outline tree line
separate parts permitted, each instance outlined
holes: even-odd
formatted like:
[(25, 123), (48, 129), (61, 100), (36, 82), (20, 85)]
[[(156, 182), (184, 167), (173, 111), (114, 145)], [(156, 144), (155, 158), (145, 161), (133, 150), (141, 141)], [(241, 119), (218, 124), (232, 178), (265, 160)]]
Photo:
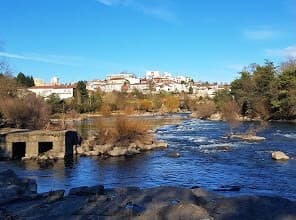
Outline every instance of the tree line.
[(279, 66), (275, 66), (274, 62), (267, 61), (262, 65), (256, 64), (252, 64), (239, 73), (239, 77), (231, 83), (228, 99), (231, 98), (236, 102), (240, 109), (240, 115), (251, 118), (259, 118), (263, 120), (289, 120), (296, 119), (296, 60), (290, 60), (283, 63)]

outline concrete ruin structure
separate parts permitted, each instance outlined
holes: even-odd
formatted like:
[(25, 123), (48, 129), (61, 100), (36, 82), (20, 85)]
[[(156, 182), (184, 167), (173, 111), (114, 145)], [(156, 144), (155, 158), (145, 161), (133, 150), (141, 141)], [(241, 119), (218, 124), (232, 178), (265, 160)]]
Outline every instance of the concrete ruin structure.
[(51, 131), (37, 130), (33, 131), (21, 129), (16, 129), (12, 130), (0, 131), (0, 156), (3, 158), (16, 159), (20, 159), (24, 157), (31, 158), (37, 157), (49, 151), (56, 155), (60, 157), (72, 156), (74, 151), (74, 147), (79, 144), (79, 137), (76, 131), (69, 130), (55, 131)]

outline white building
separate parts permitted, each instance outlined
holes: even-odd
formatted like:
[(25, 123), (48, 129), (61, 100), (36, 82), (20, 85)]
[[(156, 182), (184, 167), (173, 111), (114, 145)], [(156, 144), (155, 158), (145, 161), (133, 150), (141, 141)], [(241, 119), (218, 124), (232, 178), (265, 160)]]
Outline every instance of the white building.
[(106, 80), (95, 80), (87, 82), (87, 89), (93, 91), (100, 90), (104, 92), (121, 91), (131, 92), (136, 89), (144, 93), (152, 92), (155, 93), (160, 93), (161, 91), (170, 92), (176, 93), (181, 92), (189, 93), (192, 87), (192, 93), (198, 96), (213, 98), (216, 92), (221, 89), (224, 89), (224, 86), (220, 87), (216, 84), (208, 85), (195, 84), (191, 78), (184, 76), (176, 76), (174, 77), (168, 72), (161, 73), (160, 71), (146, 71), (146, 78), (141, 79), (136, 77), (134, 74), (126, 73), (115, 74), (107, 76)]
[(74, 87), (72, 86), (61, 85), (57, 86), (35, 86), (28, 89), (30, 91), (34, 93), (38, 96), (40, 96), (44, 98), (46, 98), (53, 94), (54, 94), (58, 95), (60, 99), (64, 99), (71, 98), (74, 96)]
[(222, 87), (217, 86), (219, 85), (215, 85), (203, 86), (199, 85), (195, 85), (191, 88), (193, 88), (193, 93), (197, 95), (197, 96), (213, 98), (218, 90), (225, 89)]
[(146, 78), (149, 79), (157, 78), (161, 77), (160, 71), (146, 71)]
[(106, 81), (102, 80), (94, 80), (92, 81), (88, 81), (86, 85), (86, 89), (91, 91), (95, 91), (99, 90), (104, 91), (106, 83)]
[(189, 86), (185, 84), (182, 84), (174, 82), (169, 82), (171, 83), (158, 83), (155, 88), (156, 88), (156, 91), (159, 92), (163, 91), (168, 92), (189, 92)]
[(130, 84), (135, 84), (140, 83), (140, 79), (135, 76), (134, 74), (130, 73), (119, 73), (121, 74), (117, 74), (109, 75), (106, 77), (107, 83), (111, 84), (114, 83), (112, 84), (122, 83), (122, 84), (126, 82), (128, 82)]
[(113, 83), (111, 84), (107, 83), (103, 86), (105, 87), (102, 87), (102, 91), (107, 92), (119, 91), (119, 93), (122, 89), (123, 83)]
[(50, 84), (54, 86), (56, 85), (60, 85), (59, 78), (55, 76), (51, 78)]
[(149, 85), (148, 83), (140, 83), (136, 84), (131, 84), (130, 87), (130, 91), (137, 90), (145, 94), (149, 92), (150, 92)]
[(34, 78), (34, 85), (37, 86), (41, 86), (45, 85), (45, 84), (44, 80), (38, 78)]

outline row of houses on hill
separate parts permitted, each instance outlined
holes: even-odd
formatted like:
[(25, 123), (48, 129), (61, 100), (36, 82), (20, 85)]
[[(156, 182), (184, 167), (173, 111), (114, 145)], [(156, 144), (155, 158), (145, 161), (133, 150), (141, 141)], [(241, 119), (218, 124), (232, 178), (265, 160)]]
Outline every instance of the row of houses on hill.
[[(103, 80), (96, 80), (88, 81), (86, 85), (88, 91), (94, 91), (111, 92), (113, 91), (130, 92), (137, 90), (145, 94), (152, 93), (156, 94), (162, 92), (169, 92), (178, 93), (182, 92), (194, 94), (197, 96), (206, 97), (213, 97), (217, 91), (225, 88), (225, 85), (213, 84), (203, 84), (194, 82), (190, 77), (181, 76), (173, 77), (169, 72), (162, 73), (158, 71), (147, 71), (145, 78), (137, 78), (134, 74), (128, 73), (124, 73), (109, 75)], [(39, 84), (33, 87), (29, 88), (29, 90), (39, 96), (46, 98), (53, 94), (57, 95), (62, 99), (72, 98), (74, 95), (75, 85), (66, 85), (60, 84), (58, 78), (54, 77), (49, 84)]]
[(87, 89), (91, 91), (95, 91), (99, 90), (103, 92), (122, 91), (127, 92), (131, 92), (135, 90), (140, 91), (144, 93), (150, 93), (171, 92), (179, 93), (182, 92), (195, 94), (199, 96), (206, 97), (213, 97), (215, 93), (219, 90), (224, 89), (225, 85), (211, 84), (207, 84), (195, 83), (192, 78), (181, 76), (174, 77), (169, 73), (166, 72), (162, 74), (158, 71), (146, 71), (146, 78), (138, 78), (133, 74), (128, 73), (124, 73), (112, 75), (107, 76), (105, 80), (93, 80), (87, 82)]

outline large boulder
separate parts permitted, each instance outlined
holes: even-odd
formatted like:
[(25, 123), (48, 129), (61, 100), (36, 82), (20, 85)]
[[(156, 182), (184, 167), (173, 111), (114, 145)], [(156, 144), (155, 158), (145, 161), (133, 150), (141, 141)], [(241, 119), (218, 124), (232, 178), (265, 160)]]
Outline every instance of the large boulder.
[(156, 148), (156, 145), (154, 144), (145, 144), (138, 147), (143, 151), (148, 151), (152, 150)]
[(102, 195), (104, 192), (104, 186), (102, 185), (98, 185), (96, 186), (89, 187), (87, 186), (83, 186), (70, 189), (69, 194), (70, 195), (84, 196), (91, 195)]
[(45, 202), (48, 203), (54, 203), (54, 202), (62, 200), (64, 197), (65, 190), (57, 190), (55, 191), (51, 191), (43, 194), (43, 195), (41, 196), (45, 198)]
[(210, 120), (217, 121), (221, 121), (223, 118), (221, 113), (215, 113), (210, 116)]
[[(39, 161), (52, 161), (52, 162), (57, 160), (59, 159), (63, 159), (65, 155), (63, 152), (55, 152), (54, 150), (50, 150), (48, 151), (43, 153), (36, 158), (38, 162)], [(24, 160), (26, 159), (28, 158), (24, 158)], [(33, 159), (32, 157), (31, 159)]]
[(128, 147), (128, 154), (132, 155), (137, 154), (141, 153), (140, 152), (140, 148), (134, 143), (131, 143)]
[(290, 220), (295, 219), (296, 215), (296, 203), (286, 199), (278, 197), (258, 196), (241, 196), (237, 197), (229, 197), (219, 198), (215, 200), (213, 206), (211, 207), (208, 206), (206, 207), (211, 215), (215, 219), (229, 219), (234, 220), (238, 219), (240, 220), (252, 219), (260, 220), (265, 219)]
[(97, 156), (101, 154), (97, 151), (95, 150), (94, 150), (88, 152), (88, 156)]
[(84, 153), (84, 149), (80, 146), (79, 145), (76, 149), (76, 154), (80, 154), (79, 155)]
[(128, 152), (129, 151), (125, 148), (119, 147), (115, 147), (110, 151), (108, 153), (109, 155), (115, 157), (119, 156), (123, 156), (127, 154)]
[(267, 138), (263, 137), (249, 134), (233, 134), (229, 136), (230, 138), (235, 139), (241, 139), (247, 141), (263, 141)]
[(155, 143), (157, 149), (158, 148), (167, 148), (168, 147), (168, 143), (164, 141), (160, 141)]
[(105, 154), (109, 151), (111, 151), (114, 146), (112, 145), (114, 144), (106, 144), (102, 145), (95, 145), (94, 149), (101, 154)]
[(288, 160), (291, 158), (284, 153), (280, 151), (274, 151), (276, 152), (272, 152), (272, 159), (277, 160)]
[(5, 171), (0, 173), (0, 205), (5, 204), (12, 201), (21, 199), (23, 198), (32, 196), (37, 194), (37, 186), (36, 181), (31, 179), (25, 178), (20, 178), (11, 170), (7, 170)]
[(215, 219), (211, 217), (207, 211), (207, 210), (202, 207), (198, 206), (194, 204), (186, 203), (179, 203), (181, 204), (172, 205), (165, 207), (159, 210), (159, 214), (160, 219), (170, 219), (172, 220), (177, 219), (175, 220), (182, 219), (206, 219), (211, 220)]

